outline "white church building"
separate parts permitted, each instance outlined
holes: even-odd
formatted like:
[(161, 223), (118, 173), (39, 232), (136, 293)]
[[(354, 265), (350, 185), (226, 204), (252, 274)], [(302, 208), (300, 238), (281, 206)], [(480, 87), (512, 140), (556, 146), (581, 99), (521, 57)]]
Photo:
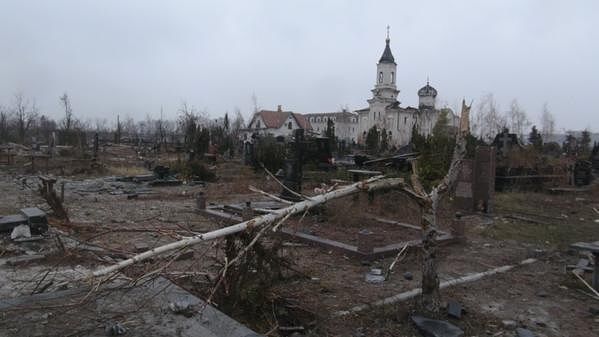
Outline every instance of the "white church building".
[(376, 127), (380, 133), (383, 129), (387, 132), (390, 145), (400, 146), (408, 144), (411, 138), (414, 126), (422, 134), (426, 136), (430, 135), (442, 110), (447, 111), (449, 125), (457, 128), (459, 124), (459, 119), (450, 108), (437, 109), (436, 104), (437, 90), (428, 83), (417, 92), (419, 99), (418, 107), (400, 107), (399, 92), (396, 85), (397, 75), (397, 66), (390, 47), (390, 40), (387, 33), (386, 45), (382, 55), (377, 64), (375, 87), (371, 90), (372, 98), (368, 99), (368, 108), (352, 111), (331, 112), (302, 114), (289, 111), (282, 111), (280, 105), (277, 111), (257, 111), (248, 126), (246, 138), (253, 133), (271, 134), (275, 136), (290, 136), (295, 128), (303, 128), (313, 134), (318, 134), (324, 136), (328, 118), (335, 122), (335, 132), (337, 139), (349, 142), (364, 143), (367, 133), (371, 128)]
[[(413, 128), (415, 125), (421, 135), (430, 135), (435, 124), (441, 112), (436, 106), (437, 90), (428, 83), (418, 91), (419, 101), (418, 108), (410, 107), (400, 107), (399, 92), (396, 85), (397, 73), (397, 65), (391, 51), (389, 35), (387, 36), (385, 49), (377, 65), (376, 80), (372, 93), (373, 97), (367, 100), (369, 107), (355, 111), (358, 116), (358, 142), (364, 142), (367, 134), (371, 128), (376, 126), (379, 131), (385, 130), (388, 134), (390, 140), (390, 144), (398, 146), (408, 144), (411, 138)], [(449, 126), (459, 126), (459, 118), (450, 109), (444, 108), (448, 113)]]

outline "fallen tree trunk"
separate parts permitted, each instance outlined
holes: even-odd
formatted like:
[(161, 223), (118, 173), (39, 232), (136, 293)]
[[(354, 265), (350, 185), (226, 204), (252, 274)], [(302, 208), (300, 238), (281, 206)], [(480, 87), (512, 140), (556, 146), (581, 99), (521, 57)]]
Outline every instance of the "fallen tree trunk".
[[(516, 267), (531, 264), (537, 261), (537, 259), (529, 258), (515, 265), (507, 265), (482, 272), (464, 276), (439, 283), (439, 289), (443, 289), (452, 286), (476, 281), (481, 279), (484, 277), (500, 273), (504, 273)], [(403, 301), (410, 299), (422, 294), (422, 288), (417, 288), (404, 292), (367, 304), (359, 305), (344, 311), (338, 311), (333, 313), (334, 317), (350, 315), (349, 314), (362, 311), (371, 308)]]
[(206, 233), (193, 236), (161, 246), (139, 254), (113, 265), (99, 269), (91, 273), (90, 277), (98, 277), (113, 273), (133, 264), (163, 253), (183, 248), (197, 244), (204, 241), (212, 240), (253, 228), (266, 225), (282, 219), (289, 215), (300, 213), (305, 211), (315, 206), (325, 203), (330, 200), (350, 195), (362, 191), (372, 191), (382, 188), (386, 189), (393, 185), (398, 186), (402, 183), (402, 179), (383, 179), (382, 181), (383, 176), (378, 176), (326, 193), (314, 196), (307, 200), (302, 201), (286, 207), (241, 223)]

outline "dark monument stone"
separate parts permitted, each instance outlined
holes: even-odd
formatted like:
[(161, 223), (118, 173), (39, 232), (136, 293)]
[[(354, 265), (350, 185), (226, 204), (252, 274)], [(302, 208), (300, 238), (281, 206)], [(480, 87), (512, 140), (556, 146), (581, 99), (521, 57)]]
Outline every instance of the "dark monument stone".
[(252, 167), (255, 163), (254, 144), (250, 142), (245, 142), (244, 145), (244, 164), (247, 165), (252, 165)]
[(496, 156), (494, 147), (484, 146), (477, 146), (475, 153), (475, 160), (464, 160), (458, 177), (454, 194), (454, 202), (456, 207), (466, 212), (479, 211), (487, 213), (492, 212), (493, 201), (494, 197), (495, 183)]
[(463, 160), (460, 172), (457, 179), (455, 192), (455, 196), (454, 200), (455, 204), (458, 208), (463, 210), (472, 211), (474, 203), (473, 200), (473, 188), (474, 174), (473, 170), (474, 164), (473, 160)]
[(99, 137), (98, 133), (96, 133), (94, 134), (93, 145), (93, 159), (94, 161), (97, 160), (99, 149)]
[(463, 311), (461, 304), (455, 301), (448, 301), (447, 306), (447, 310), (448, 316), (460, 319)]
[(302, 168), (304, 160), (304, 129), (296, 129), (294, 136), (294, 140), (290, 147), (290, 151), (288, 151), (288, 155), (284, 162), (284, 175), (283, 184), (288, 188), (283, 188), (281, 195), (281, 197), (288, 200), (299, 201), (299, 198), (288, 190), (289, 189), (297, 193), (301, 193), (303, 174)]
[(521, 147), (518, 139), (518, 135), (513, 133), (509, 133), (508, 129), (504, 128), (501, 132), (497, 134), (494, 140), (491, 145), (497, 149), (497, 153), (501, 156), (506, 156), (513, 148), (517, 148)]
[(412, 320), (415, 324), (420, 332), (426, 337), (461, 337), (465, 334), (460, 328), (448, 322), (426, 318), (421, 316), (412, 316)]
[(527, 329), (521, 328), (517, 328), (516, 331), (517, 337), (535, 337), (534, 333), (531, 331)]
[(479, 146), (476, 148), (475, 159), (475, 177), (473, 189), (473, 196), (475, 209), (486, 213), (490, 213), (493, 211), (493, 207), (495, 184), (496, 156), (495, 148), (487, 146)]

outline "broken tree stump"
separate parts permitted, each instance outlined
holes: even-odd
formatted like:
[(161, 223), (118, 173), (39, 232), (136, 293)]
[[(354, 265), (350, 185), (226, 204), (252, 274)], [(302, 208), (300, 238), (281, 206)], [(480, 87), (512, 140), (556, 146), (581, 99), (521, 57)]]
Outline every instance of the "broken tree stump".
[(46, 201), (53, 211), (55, 216), (60, 219), (65, 219), (68, 223), (68, 216), (66, 210), (63, 205), (61, 197), (59, 197), (54, 189), (54, 185), (56, 182), (56, 178), (49, 177), (45, 176), (38, 176), (41, 181), (41, 185), (39, 186), (39, 190), (41, 195)]

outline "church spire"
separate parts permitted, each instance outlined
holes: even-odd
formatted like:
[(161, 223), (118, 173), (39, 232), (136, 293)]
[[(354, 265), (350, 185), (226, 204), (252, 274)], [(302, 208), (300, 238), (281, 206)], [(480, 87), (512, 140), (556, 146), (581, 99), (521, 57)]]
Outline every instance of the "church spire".
[(379, 63), (395, 63), (390, 47), (390, 41), (389, 32), (390, 26), (387, 26), (387, 30), (386, 45), (383, 53), (379, 61)]

